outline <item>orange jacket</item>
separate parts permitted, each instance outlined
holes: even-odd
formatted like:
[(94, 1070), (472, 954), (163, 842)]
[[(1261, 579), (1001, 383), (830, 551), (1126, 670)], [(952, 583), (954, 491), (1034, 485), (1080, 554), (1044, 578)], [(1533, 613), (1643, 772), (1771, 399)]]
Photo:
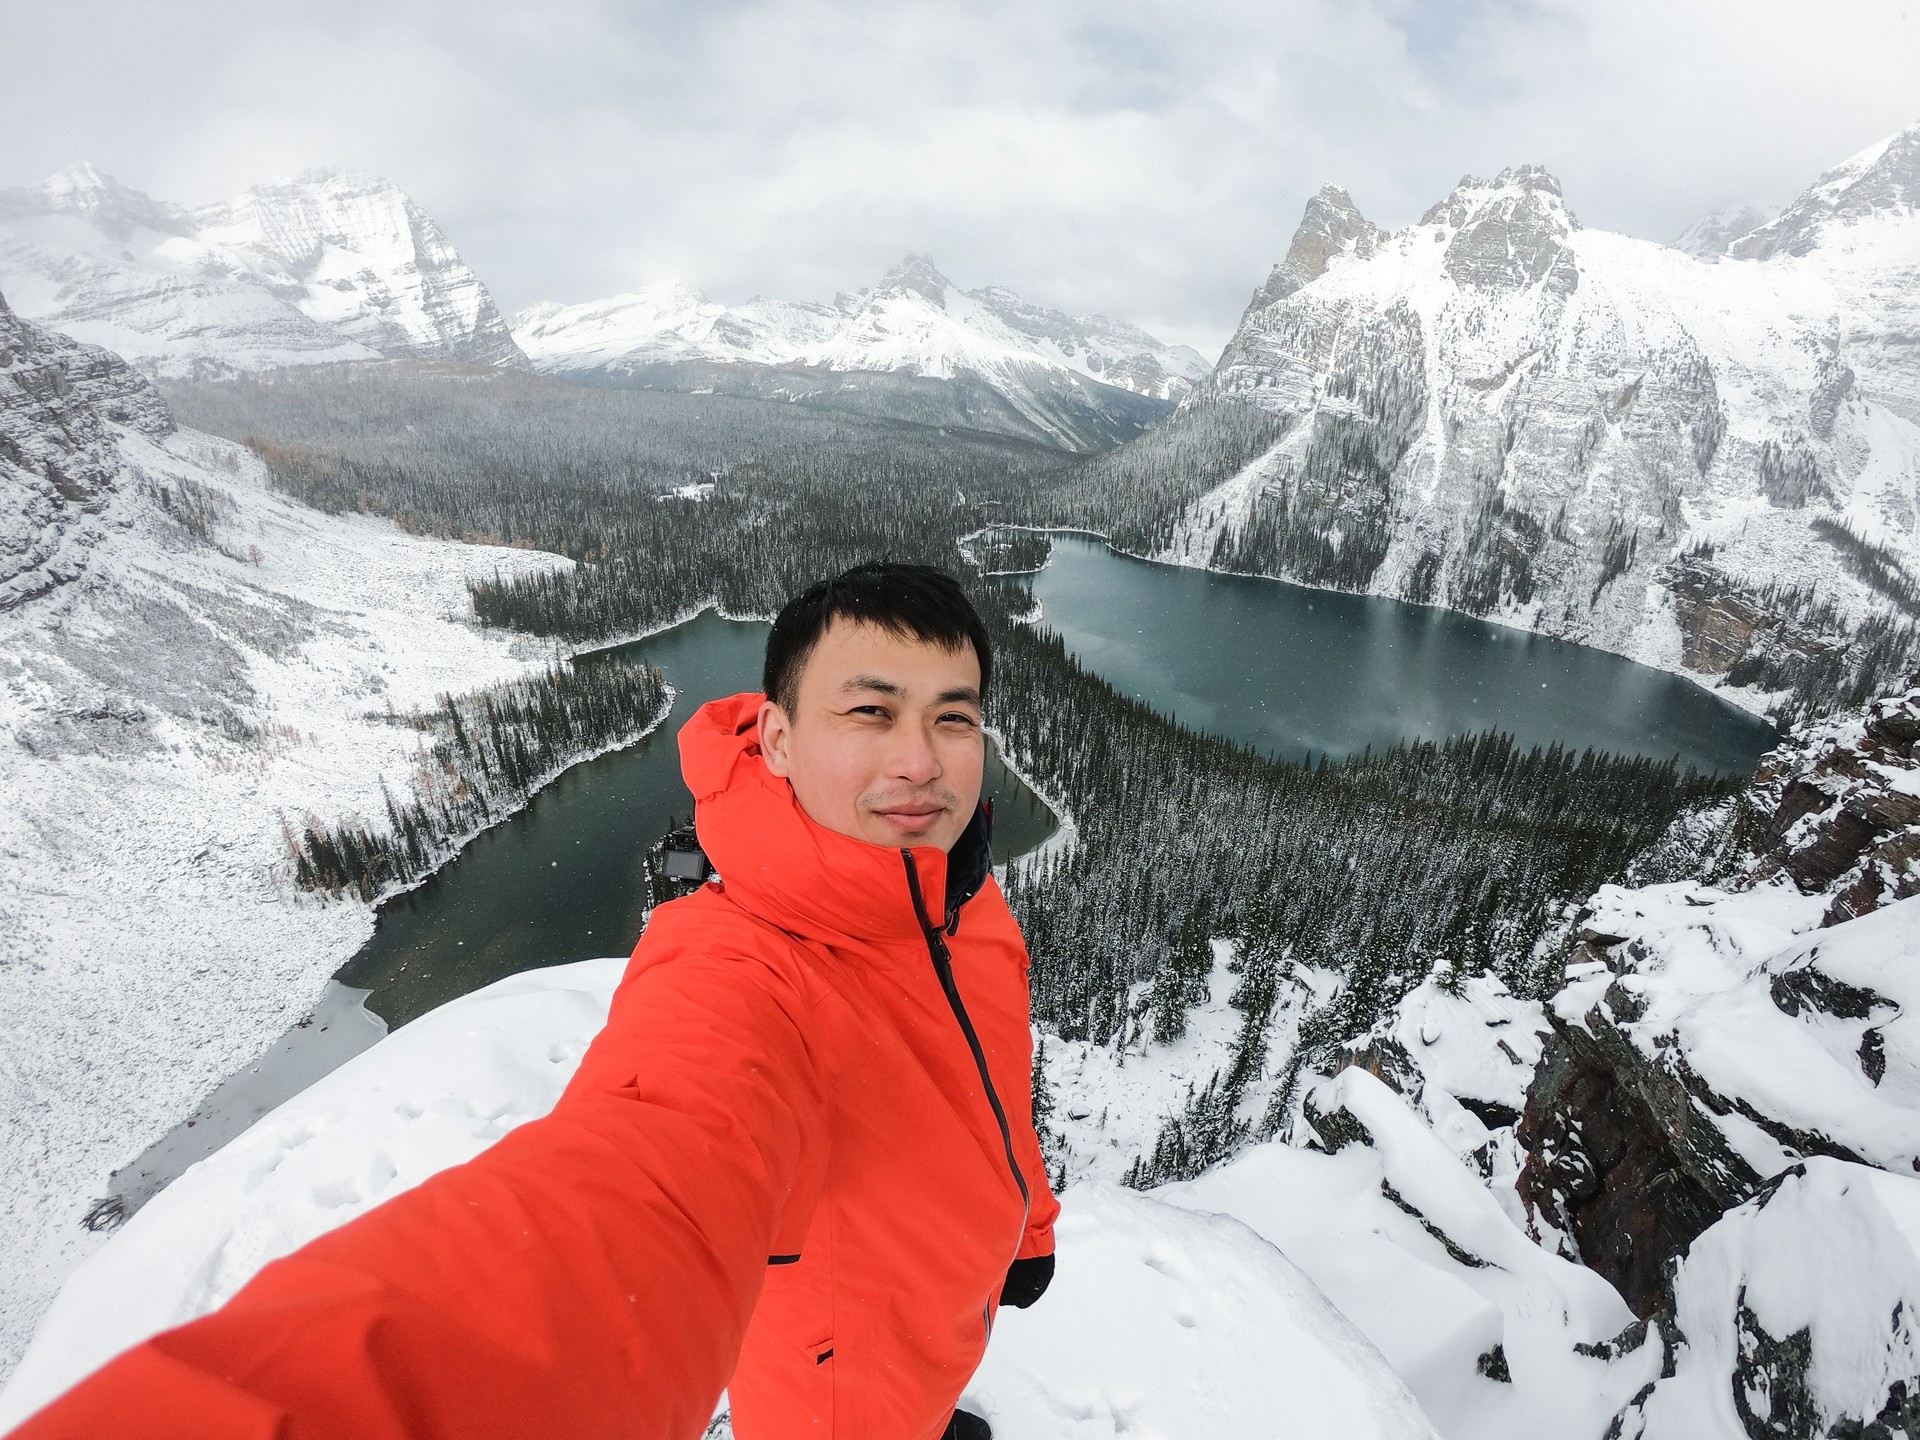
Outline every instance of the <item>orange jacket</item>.
[(345, 1440), (349, 1437), (698, 1437), (726, 1386), (740, 1439), (932, 1440), (981, 1357), (1010, 1261), (1051, 1253), (1056, 1213), (1031, 1121), (1027, 960), (1017, 927), (992, 879), (960, 909), (955, 934), (921, 927), (914, 889), (938, 927), (949, 857), (936, 849), (888, 850), (814, 824), (758, 757), (755, 694), (707, 704), (680, 732), (683, 770), (696, 799), (698, 832), (723, 881), (656, 910), (614, 999), (609, 1019), (553, 1113), (264, 1270), (219, 1311), (136, 1346), (30, 1420), (15, 1435)]

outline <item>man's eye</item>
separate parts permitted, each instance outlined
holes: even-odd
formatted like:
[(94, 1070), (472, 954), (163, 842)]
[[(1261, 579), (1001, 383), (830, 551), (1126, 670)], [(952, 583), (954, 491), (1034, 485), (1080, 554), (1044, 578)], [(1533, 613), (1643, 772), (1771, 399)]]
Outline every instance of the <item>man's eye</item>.
[(969, 726), (976, 724), (974, 717), (964, 712), (951, 712), (940, 717), (943, 723), (957, 722)]
[(884, 707), (877, 705), (854, 706), (852, 713), (872, 715), (886, 717), (889, 713)]

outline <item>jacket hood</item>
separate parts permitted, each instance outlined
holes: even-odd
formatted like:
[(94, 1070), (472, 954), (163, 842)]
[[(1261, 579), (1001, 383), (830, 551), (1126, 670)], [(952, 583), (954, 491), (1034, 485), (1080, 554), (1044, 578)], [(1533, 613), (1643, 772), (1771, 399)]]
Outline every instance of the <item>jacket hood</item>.
[(931, 920), (940, 923), (939, 896), (951, 911), (983, 885), (989, 862), (984, 806), (955, 849), (955, 885), (949, 888), (949, 855), (935, 846), (893, 847), (872, 844), (826, 828), (804, 813), (786, 781), (767, 770), (760, 750), (757, 715), (765, 696), (752, 691), (707, 703), (678, 732), (683, 775), (695, 799), (698, 841), (718, 871), (730, 896), (746, 910), (791, 933), (831, 944), (836, 938), (893, 940), (921, 935), (901, 850), (910, 849)]

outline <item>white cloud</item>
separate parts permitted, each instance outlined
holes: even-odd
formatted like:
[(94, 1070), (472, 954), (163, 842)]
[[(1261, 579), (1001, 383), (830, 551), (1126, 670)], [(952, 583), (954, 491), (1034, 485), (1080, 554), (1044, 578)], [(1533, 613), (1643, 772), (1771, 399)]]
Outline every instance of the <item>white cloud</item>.
[(0, 52), (12, 58), (0, 116), (9, 138), (0, 183), (25, 183), (83, 156), (131, 184), (190, 203), (321, 162), (385, 173), (432, 211), (509, 308), (540, 298), (581, 299), (671, 275), (733, 300), (755, 292), (818, 298), (870, 280), (907, 250), (928, 250), (962, 283), (1004, 283), (1044, 303), (1109, 312), (1210, 349), (1219, 345), (1319, 183), (1340, 182), (1382, 223), (1405, 224), (1465, 173), (1536, 160), (1554, 168), (1586, 221), (1665, 239), (1703, 211), (1737, 198), (1787, 199), (1824, 167), (1920, 115), (1920, 29), (1896, 0), (1806, 4), (1639, 0), (1294, 0), (1281, 4), (1146, 0), (884, 4), (853, 0), (671, 4), (332, 1), (325, 8), (204, 0), (191, 7), (74, 0), (0, 10)]

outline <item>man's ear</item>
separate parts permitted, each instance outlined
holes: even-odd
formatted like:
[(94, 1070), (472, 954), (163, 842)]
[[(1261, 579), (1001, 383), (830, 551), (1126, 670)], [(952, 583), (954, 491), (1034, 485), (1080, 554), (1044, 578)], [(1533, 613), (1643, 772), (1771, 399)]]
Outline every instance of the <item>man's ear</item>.
[(764, 762), (772, 775), (784, 778), (789, 776), (791, 767), (791, 723), (785, 712), (776, 702), (769, 699), (763, 702), (758, 714), (759, 742)]

